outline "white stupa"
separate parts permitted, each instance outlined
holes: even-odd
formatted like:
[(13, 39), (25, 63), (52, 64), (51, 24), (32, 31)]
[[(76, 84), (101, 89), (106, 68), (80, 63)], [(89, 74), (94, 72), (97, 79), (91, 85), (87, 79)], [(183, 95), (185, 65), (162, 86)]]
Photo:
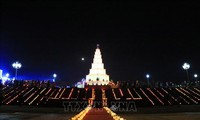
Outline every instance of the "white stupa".
[(104, 68), (104, 64), (102, 63), (102, 59), (101, 52), (99, 48), (99, 47), (98, 43), (97, 46), (94, 56), (93, 62), (90, 71), (89, 69), (89, 73), (90, 74), (86, 75), (86, 84), (89, 85), (108, 85), (109, 81), (109, 75), (106, 74), (106, 70)]

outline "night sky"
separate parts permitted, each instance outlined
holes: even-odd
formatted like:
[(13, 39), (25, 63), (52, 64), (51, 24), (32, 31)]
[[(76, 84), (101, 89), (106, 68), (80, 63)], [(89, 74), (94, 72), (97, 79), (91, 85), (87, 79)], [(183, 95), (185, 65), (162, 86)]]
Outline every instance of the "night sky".
[[(0, 68), (14, 76), (15, 71), (10, 64), (16, 61), (22, 62), (22, 67), (19, 71), (19, 78), (26, 79), (52, 79), (52, 73), (58, 73), (58, 83), (63, 84), (73, 84), (86, 76), (89, 72), (96, 47), (96, 44), (100, 44), (104, 65), (110, 78), (115, 81), (120, 80), (128, 81), (141, 80), (145, 80), (145, 76), (148, 72), (151, 77), (150, 79), (156, 81), (182, 81), (186, 79), (186, 72), (181, 68), (184, 62), (190, 63), (191, 67), (189, 70), (190, 79), (194, 80), (193, 74), (196, 73), (200, 75), (200, 45), (198, 41), (200, 40), (199, 27), (200, 20), (199, 15), (200, 4), (193, 2), (134, 2), (130, 3), (126, 2), (62, 2), (51, 2), (47, 0), (44, 2), (39, 1), (31, 2), (11, 2), (6, 0), (1, 2), (1, 6), (0, 11), (1, 15), (0, 34)], [(80, 61), (83, 56), (86, 61)]]

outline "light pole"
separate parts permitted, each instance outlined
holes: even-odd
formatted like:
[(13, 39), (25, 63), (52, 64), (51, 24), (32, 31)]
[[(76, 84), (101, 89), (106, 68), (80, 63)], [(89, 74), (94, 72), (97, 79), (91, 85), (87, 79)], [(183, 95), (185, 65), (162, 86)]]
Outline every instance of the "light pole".
[(80, 59), (83, 61), (86, 59), (83, 57)]
[(5, 77), (6, 75), (7, 79), (9, 77), (9, 73), (6, 73)]
[(17, 78), (17, 70), (21, 68), (22, 67), (21, 63), (20, 63), (17, 61), (13, 63), (12, 66), (12, 67), (16, 69), (15, 74), (15, 81)]
[(54, 80), (53, 78), (53, 82), (55, 82), (55, 78), (57, 77), (57, 74), (54, 73), (53, 76)]
[(146, 74), (147, 81), (148, 87), (149, 85), (149, 81), (150, 75), (148, 74)]
[(195, 81), (197, 81), (197, 79), (198, 75), (196, 74), (194, 74)]
[(190, 64), (188, 63), (184, 63), (182, 67), (183, 67), (184, 70), (186, 70), (187, 78), (187, 82), (189, 82), (189, 76), (188, 69), (190, 68)]

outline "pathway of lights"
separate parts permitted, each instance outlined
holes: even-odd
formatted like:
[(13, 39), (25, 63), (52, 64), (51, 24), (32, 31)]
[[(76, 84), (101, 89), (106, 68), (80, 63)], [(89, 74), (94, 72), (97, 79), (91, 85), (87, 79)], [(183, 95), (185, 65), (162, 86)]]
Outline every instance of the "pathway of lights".
[[(184, 96), (190, 99), (190, 100), (192, 99), (180, 90), (177, 88), (175, 88), (176, 90)], [(185, 101), (187, 101), (187, 104), (190, 104), (190, 101), (189, 103), (186, 99)], [(180, 98), (184, 99), (181, 95)]]
[(125, 89), (123, 92), (129, 96), (129, 98), (126, 98), (131, 100), (132, 99), (133, 101), (133, 97), (132, 93), (131, 93), (129, 88)]
[(90, 111), (92, 107), (88, 107), (90, 106), (87, 107), (82, 111), (78, 114), (71, 118), (71, 120), (82, 120), (89, 111), (89, 109)]
[(55, 92), (56, 94), (57, 89), (54, 89), (51, 93), (49, 98), (55, 98), (53, 96)]
[(200, 90), (196, 88), (194, 88), (196, 91), (200, 93)]
[[(16, 95), (16, 96), (9, 100), (6, 104), (9, 104), (16, 99), (19, 95), (19, 94)], [(16, 93), (18, 93), (22, 94), (29, 88), (26, 88), (26, 89), (17, 91)], [(21, 93), (19, 92), (21, 91)]]
[(169, 94), (164, 88), (160, 88), (167, 94)]
[(198, 102), (193, 99), (188, 95), (182, 91), (184, 89), (182, 88), (178, 89), (178, 88), (176, 89), (182, 94), (188, 98), (196, 104), (198, 104)]
[[(51, 87), (46, 93), (45, 96), (47, 96), (50, 92), (52, 89)], [(44, 96), (42, 97), (41, 98), (37, 104), (39, 104), (44, 98)]]
[(62, 89), (63, 88), (59, 88), (58, 92), (57, 93), (54, 97), (55, 98), (57, 98), (60, 93), (61, 93)]
[[(30, 96), (29, 94), (29, 96), (24, 102), (26, 103), (37, 91), (36, 89)], [(40, 89), (40, 88), (39, 87), (39, 89)]]
[[(13, 92), (14, 92), (14, 89), (11, 88), (5, 95), (5, 97), (6, 97)], [(20, 87), (15, 88), (18, 89)]]
[(156, 105), (155, 104), (148, 96), (142, 89), (141, 87), (140, 89), (141, 91), (145, 96), (151, 103), (152, 105)]
[[(27, 93), (23, 95), (23, 98), (27, 98), (23, 101), (26, 102), (34, 92), (34, 88), (32, 88), (32, 89), (27, 92)], [(28, 94), (31, 93), (32, 90), (33, 91), (31, 95)]]
[[(176, 100), (174, 96), (173, 98), (173, 95), (170, 94), (163, 88), (160, 89), (163, 91), (168, 95), (170, 95), (170, 96), (173, 100), (177, 102), (177, 98)], [(169, 102), (169, 101), (168, 100), (168, 102)]]
[(51, 91), (48, 99), (56, 99), (53, 97), (54, 93), (56, 93), (57, 90), (56, 89), (52, 89), (52, 91)]
[[(187, 88), (188, 90), (196, 95), (198, 95), (196, 96), (200, 97), (200, 93), (199, 95), (198, 93), (194, 91), (189, 88)], [(199, 101), (200, 99), (198, 98), (198, 99)]]
[(2, 101), (2, 103), (7, 103), (5, 102), (11, 98), (13, 97), (9, 96), (7, 98)]
[(71, 87), (70, 89), (66, 89), (64, 93), (63, 94), (63, 98), (61, 99), (68, 99), (69, 96), (72, 89)]
[[(7, 100), (9, 100), (9, 98), (13, 98), (10, 96), (16, 91), (13, 89), (12, 89), (8, 91), (9, 92), (5, 94), (5, 98), (7, 99), (5, 99), (1, 102), (6, 103)], [(17, 87), (16, 90), (19, 89), (19, 87)]]
[(134, 98), (132, 94), (129, 89), (128, 87), (127, 90), (133, 100), (134, 100)]
[(112, 91), (112, 92), (114, 96), (115, 100), (120, 100), (120, 98), (117, 98), (115, 93), (113, 88)]
[[(48, 90), (47, 88), (42, 90), (40, 93), (40, 95), (37, 97), (37, 99), (34, 98), (36, 102), (36, 105), (38, 105), (41, 102), (41, 100), (44, 97), (44, 95), (42, 95), (42, 93), (46, 93)], [(40, 97), (39, 97), (40, 96)], [(38, 99), (38, 100), (37, 100)]]
[(66, 88), (64, 88), (59, 97), (59, 99), (62, 98), (63, 94), (66, 90)]
[(18, 95), (14, 97), (5, 104), (8, 104), (12, 102), (12, 101), (18, 97)]
[[(162, 95), (164, 95), (161, 97), (165, 97), (165, 95), (168, 96), (169, 95), (167, 91), (166, 92), (163, 88), (161, 89), (157, 89), (155, 88), (157, 91), (158, 92)], [(171, 106), (172, 104), (168, 99), (167, 101)], [(170, 95), (170, 96), (175, 102), (175, 98), (174, 100), (173, 96)], [(162, 92), (162, 93), (161, 94), (161, 92)]]
[(92, 89), (92, 99), (95, 99), (95, 91), (96, 90)]
[(180, 97), (181, 99), (185, 101), (185, 103), (190, 104), (190, 102), (189, 102), (184, 98), (181, 96)]
[(164, 96), (158, 89), (154, 88), (154, 89), (160, 96), (164, 97)]
[[(190, 104), (188, 101), (181, 96), (178, 97), (183, 100), (186, 104)], [(169, 90), (173, 92), (173, 91), (170, 87)], [(178, 104), (183, 104), (181, 102)], [(176, 91), (176, 88), (175, 89)]]
[[(172, 96), (170, 97), (175, 101), (180, 103), (177, 104), (182, 104), (180, 100), (179, 102), (177, 98), (175, 98), (172, 94), (168, 94)], [(171, 91), (170, 87), (168, 90)], [(162, 88), (163, 90), (165, 89), (163, 88)], [(169, 93), (169, 92), (168, 91), (168, 93)]]
[[(10, 89), (12, 90), (10, 91), (6, 94), (5, 95), (6, 100), (5, 98), (2, 102), (2, 103), (6, 103), (7, 100), (8, 102), (9, 98), (12, 98), (11, 95), (12, 94), (14, 93), (14, 89)], [(16, 89), (17, 89), (17, 88), (16, 87)]]
[(67, 99), (70, 99), (73, 92), (74, 88), (72, 88), (69, 95)]
[(136, 93), (140, 100), (141, 99), (142, 99), (141, 95), (135, 90), (135, 87), (134, 90), (135, 94)]
[(113, 89), (116, 96), (116, 97), (121, 99), (122, 96), (119, 89), (121, 88), (118, 89)]
[[(40, 96), (42, 99), (41, 95), (42, 97), (42, 93), (46, 93), (47, 89), (45, 88), (41, 89), (41, 91), (37, 90), (37, 91), (41, 93), (37, 94), (36, 94), (35, 98), (34, 96), (32, 100), (29, 100), (31, 101), (27, 104), (31, 105), (35, 102), (33, 101), (36, 101), (36, 105), (38, 105), (40, 101), (37, 101), (37, 98), (38, 100)], [(40, 100), (41, 100), (41, 99), (40, 98)]]
[[(101, 89), (102, 93), (103, 105), (103, 106), (107, 106), (107, 101), (106, 94), (104, 89)], [(104, 102), (104, 100), (105, 100), (105, 101)]]
[(105, 90), (103, 89), (101, 89), (102, 93), (102, 98), (106, 98)]
[[(130, 97), (128, 99), (128, 97), (125, 99), (129, 100), (133, 99), (133, 97), (129, 89), (127, 87), (127, 89), (123, 91), (120, 89), (120, 92), (122, 96), (123, 96), (125, 92), (127, 96), (127, 93)], [(128, 90), (129, 90), (129, 91), (128, 92)], [(123, 92), (124, 92), (124, 93), (123, 94)]]
[(52, 89), (51, 87), (45, 95), (48, 95)]
[(31, 89), (22, 96), (24, 97), (32, 91), (35, 89), (33, 88)]
[[(158, 94), (158, 95), (162, 97), (160, 98), (164, 98), (164, 96), (158, 89), (154, 88), (154, 89)], [(168, 100), (167, 102), (171, 105), (171, 102)], [(164, 99), (164, 101), (165, 101), (165, 100)]]
[(42, 93), (46, 90), (46, 88), (42, 88), (44, 89), (38, 94), (37, 95), (37, 96), (33, 98), (35, 99), (31, 99), (33, 100), (27, 104), (31, 105)]
[[(43, 99), (45, 97), (40, 95), (45, 92), (47, 96), (52, 96), (53, 94), (53, 98), (60, 99), (60, 98), (64, 99), (62, 97), (66, 90), (66, 88), (58, 89), (57, 88), (57, 92), (53, 90), (52, 89), (52, 88), (47, 89), (43, 88), (39, 89), (24, 87), (25, 88), (19, 87), (18, 87), (14, 89), (12, 88), (3, 88), (5, 91), (5, 98), (3, 101), (3, 103), (7, 104), (11, 104), (15, 103), (18, 97), (20, 92), (23, 96), (25, 100), (24, 102), (29, 105), (36, 104), (38, 105)], [(187, 88), (174, 88), (176, 89), (168, 88), (164, 88), (158, 89), (154, 88), (155, 91), (150, 90), (150, 87), (149, 90), (146, 92), (150, 92), (151, 97), (153, 97), (157, 99), (160, 99), (160, 103), (162, 103), (160, 98), (159, 97), (167, 95), (171, 95), (170, 96), (171, 99), (172, 97), (173, 101), (177, 101), (176, 96), (175, 98), (173, 93), (173, 95), (169, 93), (172, 93), (175, 89), (179, 94), (180, 92), (180, 97), (181, 103), (180, 101), (179, 104), (182, 104), (181, 102), (183, 102), (183, 104), (189, 104), (191, 103), (198, 104), (200, 103), (200, 90), (196, 88), (191, 89)], [(152, 101), (146, 93), (140, 87), (140, 90), (148, 100), (149, 101), (150, 101), (152, 105), (155, 105), (154, 101)], [(69, 89), (66, 99), (72, 99), (71, 96), (74, 92), (73, 88), (71, 89)], [(127, 89), (128, 93), (132, 96), (133, 96), (131, 92), (135, 91), (134, 90), (134, 89), (130, 91), (127, 87)], [(95, 97), (95, 93), (93, 89), (92, 91), (92, 95), (93, 99)], [(118, 94), (125, 94), (123, 90), (121, 88), (121, 92), (123, 92)], [(114, 98), (116, 97), (115, 93), (113, 93), (115, 97)], [(120, 90), (116, 92), (120, 92)], [(59, 93), (58, 95), (58, 91), (60, 91)], [(134, 95), (136, 95), (135, 92)], [(169, 99), (168, 102), (169, 104)], [(101, 93), (103, 94), (103, 92)], [(101, 96), (103, 97), (103, 95)]]
[(159, 97), (152, 92), (150, 88), (147, 88), (147, 89), (159, 102), (163, 105), (164, 105), (163, 101), (162, 100), (161, 101)]
[(47, 96), (50, 92), (52, 88), (47, 88), (47, 90), (46, 88), (44, 92), (45, 94), (46, 95), (42, 95), (40, 99), (39, 97), (39, 102), (38, 100), (37, 105), (43, 100), (45, 96)]
[[(191, 96), (189, 97), (192, 97), (199, 101), (200, 99), (194, 95), (193, 96), (191, 91), (191, 93), (186, 90), (187, 89), (181, 88), (179, 88), (187, 94)], [(198, 103), (198, 102), (197, 101), (197, 103)]]
[[(135, 98), (128, 87), (127, 90), (133, 100), (142, 100), (142, 99), (140, 95), (138, 96), (138, 98)], [(136, 91), (135, 91), (136, 92)], [(137, 94), (137, 93), (136, 93)]]
[(107, 107), (103, 107), (103, 109), (105, 109), (107, 113), (111, 115), (114, 120), (126, 120), (115, 113)]
[(124, 96), (123, 92), (122, 92), (121, 88), (117, 89), (119, 90), (121, 96)]
[(61, 88), (63, 89), (58, 98), (61, 99), (62, 99), (63, 95), (66, 90), (66, 88)]

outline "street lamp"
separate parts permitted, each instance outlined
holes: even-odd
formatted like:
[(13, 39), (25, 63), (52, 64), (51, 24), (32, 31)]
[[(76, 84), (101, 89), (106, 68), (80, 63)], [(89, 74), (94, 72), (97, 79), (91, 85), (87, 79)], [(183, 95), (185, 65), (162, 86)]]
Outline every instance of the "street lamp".
[(81, 60), (84, 61), (86, 59), (82, 57)]
[(55, 78), (57, 77), (57, 74), (54, 73), (53, 76), (54, 80), (53, 78), (53, 82), (55, 82)]
[(22, 66), (20, 62), (19, 64), (18, 60), (16, 63), (15, 61), (12, 65), (12, 67), (16, 69), (15, 74), (15, 81), (17, 78), (17, 69), (20, 69)]
[(194, 74), (194, 77), (197, 82), (197, 79), (198, 75), (196, 74)]
[(182, 67), (183, 67), (184, 70), (186, 70), (187, 77), (188, 83), (189, 81), (188, 69), (190, 68), (190, 64), (188, 63), (184, 63)]
[(6, 73), (5, 77), (6, 75), (7, 79), (9, 77), (9, 73)]
[(149, 81), (150, 75), (148, 74), (146, 74), (147, 81), (148, 87), (149, 85)]

